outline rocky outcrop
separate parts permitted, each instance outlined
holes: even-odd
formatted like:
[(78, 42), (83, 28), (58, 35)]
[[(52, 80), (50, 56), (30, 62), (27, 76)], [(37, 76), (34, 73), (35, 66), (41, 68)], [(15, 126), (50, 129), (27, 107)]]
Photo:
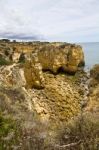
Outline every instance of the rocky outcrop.
[(44, 87), (44, 82), (43, 71), (49, 71), (55, 74), (59, 73), (61, 71), (65, 73), (74, 74), (78, 69), (80, 67), (84, 65), (84, 55), (81, 47), (76, 45), (68, 44), (64, 43), (56, 43), (58, 44), (53, 43), (47, 44), (39, 46), (37, 50), (33, 51), (28, 57), (26, 55), (25, 67), (24, 71), (27, 84), (28, 87), (35, 87), (39, 88)]
[(26, 88), (35, 88), (40, 89), (44, 87), (44, 79), (42, 69), (42, 67), (38, 60), (37, 53), (34, 53), (30, 54), (27, 58), (25, 62), (24, 69), (24, 74), (26, 81)]
[(97, 83), (98, 85), (99, 81), (99, 64), (96, 64), (90, 71), (90, 75), (92, 79), (94, 79)]
[(94, 66), (93, 67), (90, 71), (90, 75), (89, 86), (89, 101), (87, 109), (86, 107), (87, 110), (97, 114), (98, 117), (99, 113), (99, 64), (98, 64)]
[(43, 70), (49, 70), (54, 73), (57, 73), (59, 69), (61, 69), (66, 72), (73, 73), (77, 72), (78, 66), (82, 66), (84, 63), (84, 55), (81, 47), (76, 45), (63, 43), (59, 43), (58, 45), (54, 44), (47, 44), (46, 46), (42, 46), (38, 52), (38, 58), (42, 66)]
[(28, 43), (7, 42), (2, 42), (4, 43), (0, 43), (0, 48), (1, 56), (4, 59), (1, 63), (3, 64), (5, 63), (6, 64), (8, 63), (3, 61), (6, 60), (11, 62), (13, 66), (13, 63), (24, 63), (25, 61), (24, 68), (24, 74), (26, 82), (26, 87), (29, 88), (37, 88), (39, 89), (44, 88), (45, 84), (44, 85), (44, 80), (43, 71), (49, 71), (54, 74), (58, 74), (61, 71), (65, 72), (63, 73), (75, 74), (75, 73), (78, 69), (80, 67), (84, 65), (84, 56), (83, 51), (81, 47), (77, 45), (65, 43), (61, 43), (55, 42), (57, 43), (39, 42), (35, 42), (31, 43), (27, 42)]

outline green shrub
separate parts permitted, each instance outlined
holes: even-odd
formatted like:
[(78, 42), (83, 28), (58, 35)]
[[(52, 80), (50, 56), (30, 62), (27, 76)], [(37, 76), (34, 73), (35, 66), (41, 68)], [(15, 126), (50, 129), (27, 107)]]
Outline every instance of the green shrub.
[(10, 117), (6, 118), (1, 114), (3, 113), (0, 113), (0, 150), (8, 150), (6, 149), (11, 150), (13, 146), (17, 145), (18, 142), (19, 144), (19, 136), (20, 138), (19, 133), (18, 127), (19, 127), (16, 122), (12, 119)]
[(0, 66), (5, 65), (10, 65), (12, 62), (11, 61), (7, 61), (7, 60), (1, 57), (0, 58)]
[(25, 63), (25, 54), (23, 52), (20, 56), (19, 61), (19, 63)]
[(11, 132), (9, 131), (13, 129), (13, 124), (11, 119), (5, 119), (0, 113), (0, 138), (5, 136), (9, 133), (7, 132)]

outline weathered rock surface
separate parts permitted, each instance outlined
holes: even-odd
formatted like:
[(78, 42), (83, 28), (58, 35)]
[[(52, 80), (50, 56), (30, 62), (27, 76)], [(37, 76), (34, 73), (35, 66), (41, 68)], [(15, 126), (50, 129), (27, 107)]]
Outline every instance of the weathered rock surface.
[(64, 71), (66, 73), (75, 74), (79, 67), (80, 67), (84, 65), (84, 54), (82, 48), (78, 45), (58, 42), (54, 43), (42, 42), (34, 42), (28, 43), (30, 42), (25, 43), (11, 42), (0, 41), (0, 55), (2, 58), (0, 63), (2, 64), (3, 62), (6, 66), (7, 62), (6, 62), (7, 60), (9, 65), (9, 60), (12, 64), (15, 63), (22, 62), (24, 63), (25, 62), (24, 68), (24, 72), (26, 81), (26, 87), (28, 88), (32, 88), (34, 87), (40, 89), (44, 87), (44, 82), (43, 71), (49, 70), (50, 71), (55, 74), (56, 74), (60, 71)]
[(42, 70), (42, 66), (38, 59), (37, 54), (38, 53), (33, 53), (29, 55), (25, 61), (24, 68), (24, 74), (26, 81), (26, 88), (35, 88), (40, 89), (44, 87), (44, 79)]
[(60, 69), (62, 69), (66, 72), (75, 73), (80, 65), (82, 66), (84, 62), (84, 55), (81, 47), (76, 45), (71, 44), (60, 43), (60, 44), (56, 45), (58, 44), (47, 44), (46, 46), (42, 46), (38, 52), (38, 58), (42, 66), (43, 70), (49, 70), (53, 72), (54, 73), (58, 73), (56, 72)]
[(44, 87), (44, 82), (43, 71), (49, 71), (55, 74), (56, 74), (61, 71), (65, 72), (66, 73), (75, 74), (79, 67), (80, 67), (84, 65), (84, 55), (81, 47), (76, 45), (59, 43), (55, 44), (56, 43), (49, 43), (51, 44), (47, 44), (39, 46), (37, 50), (36, 50), (29, 54), (31, 55), (26, 56), (25, 67), (24, 71), (27, 84), (27, 87), (35, 87), (40, 88)]

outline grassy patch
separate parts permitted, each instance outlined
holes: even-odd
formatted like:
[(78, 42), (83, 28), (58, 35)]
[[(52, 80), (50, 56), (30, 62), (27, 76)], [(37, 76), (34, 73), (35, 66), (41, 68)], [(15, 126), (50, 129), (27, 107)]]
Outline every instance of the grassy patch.
[(9, 150), (13, 148), (13, 145), (14, 147), (17, 143), (19, 139), (19, 131), (17, 129), (17, 125), (15, 121), (14, 121), (9, 117), (10, 118), (5, 118), (2, 114), (1, 112), (0, 114), (0, 150), (4, 150), (8, 149)]
[(1, 57), (0, 58), (0, 66), (7, 65), (11, 65), (13, 63), (11, 61), (7, 61), (7, 60)]
[(70, 143), (78, 143), (76, 144), (78, 145), (74, 144), (74, 146), (72, 146), (68, 147), (72, 150), (98, 150), (99, 146), (99, 120), (93, 116), (89, 114), (88, 115), (82, 116), (76, 120), (69, 122), (65, 129), (64, 130), (60, 137), (61, 144), (59, 145), (66, 145), (70, 144), (73, 145)]

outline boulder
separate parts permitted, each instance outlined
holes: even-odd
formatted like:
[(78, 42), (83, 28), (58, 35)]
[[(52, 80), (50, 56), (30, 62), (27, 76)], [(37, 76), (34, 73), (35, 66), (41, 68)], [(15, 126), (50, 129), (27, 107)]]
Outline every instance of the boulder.
[(69, 51), (68, 52), (68, 64), (66, 68), (66, 71), (70, 73), (75, 73), (77, 71), (78, 67), (83, 66), (84, 66), (85, 62), (84, 61), (84, 54), (82, 48), (79, 46), (74, 45), (72, 46), (71, 46)]

